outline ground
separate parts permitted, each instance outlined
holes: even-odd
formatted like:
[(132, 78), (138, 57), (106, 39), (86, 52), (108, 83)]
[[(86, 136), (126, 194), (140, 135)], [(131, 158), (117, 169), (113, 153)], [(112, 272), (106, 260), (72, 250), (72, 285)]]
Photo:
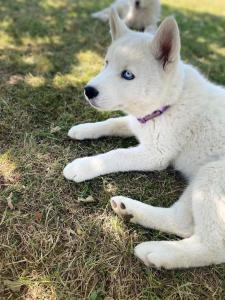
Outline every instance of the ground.
[[(168, 206), (178, 198), (185, 186), (185, 182), (171, 170), (155, 173), (134, 172), (104, 176), (82, 184), (70, 183), (62, 177), (62, 168), (74, 158), (107, 151), (114, 148), (127, 147), (136, 143), (134, 139), (107, 138), (96, 141), (71, 142), (67, 137), (67, 131), (72, 125), (83, 122), (101, 120), (119, 113), (105, 114), (96, 112), (85, 103), (82, 90), (86, 82), (102, 68), (104, 54), (110, 41), (108, 26), (90, 18), (90, 13), (107, 4), (111, 0), (0, 0), (0, 207), (0, 299), (52, 300), (57, 299), (88, 299), (92, 300), (111, 299), (225, 299), (225, 271), (223, 265), (197, 269), (170, 271), (148, 269), (133, 256), (134, 246), (143, 241), (177, 238), (162, 233), (125, 223), (114, 214), (108, 201), (112, 195), (124, 195), (155, 205)], [(225, 84), (225, 0), (162, 0), (162, 15), (174, 14), (181, 29), (182, 45), (182, 56), (185, 61), (196, 65), (212, 80), (220, 84)], [(83, 203), (81, 198), (92, 196), (94, 202)]]

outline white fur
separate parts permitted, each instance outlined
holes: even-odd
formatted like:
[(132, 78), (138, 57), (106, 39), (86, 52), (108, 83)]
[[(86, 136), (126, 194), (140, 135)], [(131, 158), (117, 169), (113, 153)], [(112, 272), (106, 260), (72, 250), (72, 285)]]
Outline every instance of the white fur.
[(135, 0), (116, 0), (112, 5), (98, 12), (93, 13), (92, 16), (106, 22), (109, 19), (110, 11), (112, 8), (116, 10), (120, 16), (124, 20), (128, 27), (139, 29), (144, 29), (151, 25), (155, 26), (160, 18), (160, 0), (140, 0), (140, 7), (138, 8), (135, 7)]
[[(112, 208), (120, 217), (128, 217), (133, 222), (148, 228), (152, 228), (175, 234), (184, 239), (177, 241), (168, 241), (146, 242), (139, 245), (135, 248), (135, 254), (148, 266), (162, 267), (170, 269), (203, 266), (225, 262), (225, 90), (204, 78), (194, 67), (184, 64), (180, 59), (180, 43), (179, 32), (175, 21), (170, 18), (165, 20), (159, 28), (155, 36), (145, 33), (134, 32), (126, 28), (116, 15), (112, 12), (111, 19), (111, 30), (114, 41), (106, 56), (108, 63), (103, 71), (88, 83), (98, 89), (99, 93), (92, 105), (104, 110), (123, 110), (128, 116), (107, 120), (99, 123), (78, 125), (72, 128), (69, 133), (70, 137), (75, 139), (96, 138), (103, 136), (135, 136), (139, 142), (138, 146), (127, 149), (118, 149), (107, 153), (75, 160), (64, 169), (64, 177), (79, 182), (113, 172), (119, 172), (140, 170), (149, 171), (161, 170), (170, 165), (183, 173), (189, 182), (189, 185), (180, 198), (174, 205), (168, 208), (155, 207), (121, 196), (111, 198)], [(137, 119), (165, 105), (171, 106), (164, 114), (144, 124), (140, 124)], [(126, 81), (119, 76), (124, 67), (135, 74), (135, 79), (131, 81)], [(169, 46), (168, 58), (159, 60), (165, 45)]]

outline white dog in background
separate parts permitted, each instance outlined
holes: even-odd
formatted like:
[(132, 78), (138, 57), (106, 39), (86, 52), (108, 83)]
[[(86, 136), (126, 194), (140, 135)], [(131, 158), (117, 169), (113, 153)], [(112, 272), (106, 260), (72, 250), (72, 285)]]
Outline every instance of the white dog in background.
[(143, 30), (150, 26), (155, 27), (160, 18), (160, 0), (116, 0), (111, 6), (104, 9), (98, 12), (92, 14), (93, 17), (99, 19), (103, 21), (108, 21), (110, 12), (112, 8), (116, 10), (121, 18), (124, 20), (128, 27), (134, 28), (136, 29)]
[(162, 170), (171, 165), (184, 174), (190, 183), (178, 201), (172, 206), (168, 208), (155, 207), (121, 196), (111, 198), (112, 209), (121, 217), (129, 217), (131, 222), (177, 235), (184, 239), (173, 241), (154, 241), (141, 243), (135, 249), (135, 254), (148, 266), (163, 267), (169, 269), (203, 266), (225, 262), (225, 90), (207, 80), (193, 67), (184, 63), (180, 58), (180, 37), (176, 21), (172, 18), (168, 18), (163, 22), (154, 36), (148, 33), (136, 32), (129, 30), (114, 11), (110, 17), (111, 31), (113, 42), (106, 56), (106, 64), (104, 70), (96, 77), (89, 82), (85, 89), (86, 98), (94, 108), (105, 110), (122, 110), (128, 115), (124, 117), (114, 118), (102, 122), (79, 125), (71, 128), (69, 132), (70, 137), (77, 140), (90, 139), (96, 139), (102, 136), (119, 136), (126, 137), (134, 135), (139, 142), (138, 146), (127, 149), (119, 149), (95, 156), (77, 159), (64, 168), (64, 176), (68, 179), (79, 182), (91, 179), (104, 174), (137, 170), (146, 171)]

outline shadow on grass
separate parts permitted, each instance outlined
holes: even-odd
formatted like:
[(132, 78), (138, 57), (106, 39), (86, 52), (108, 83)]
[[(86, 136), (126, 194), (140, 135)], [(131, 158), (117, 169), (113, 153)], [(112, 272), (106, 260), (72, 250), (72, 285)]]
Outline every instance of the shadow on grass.
[[(110, 41), (108, 25), (99, 22), (90, 18), (90, 13), (102, 5), (107, 1), (99, 1), (98, 5), (92, 1), (83, 1), (79, 0), (68, 3), (58, 2), (44, 1), (28, 0), (16, 1), (10, 0), (1, 2), (0, 16), (5, 34), (9, 37), (15, 47), (12, 50), (10, 46), (1, 49), (0, 53), (2, 57), (1, 63), (11, 73), (16, 68), (20, 74), (25, 74), (28, 72), (36, 72), (37, 64), (27, 64), (20, 58), (25, 54), (34, 51), (46, 56), (47, 60), (51, 67), (47, 74), (50, 78), (58, 72), (65, 74), (71, 72), (71, 66), (78, 63), (76, 56), (81, 51), (91, 51), (101, 56), (105, 53), (106, 48)], [(225, 47), (224, 37), (225, 19), (222, 17), (216, 16), (206, 13), (198, 13), (186, 10), (176, 10), (172, 7), (163, 5), (163, 16), (174, 14), (180, 26), (182, 38), (184, 58), (203, 69), (210, 77), (222, 83), (225, 81), (224, 73), (222, 70), (224, 54), (219, 53), (219, 49)], [(11, 59), (6, 62), (3, 61), (6, 55)]]
[[(61, 2), (28, 0), (16, 1), (10, 0), (1, 2), (0, 15), (2, 26), (2, 30), (10, 41), (0, 47), (1, 81), (2, 96), (10, 100), (10, 105), (20, 106), (21, 111), (25, 110), (24, 116), (28, 116), (32, 126), (49, 126), (50, 122), (69, 123), (75, 118), (75, 122), (86, 121), (104, 116), (94, 111), (87, 106), (83, 109), (84, 100), (82, 90), (85, 83), (92, 76), (88, 72), (89, 67), (96, 64), (96, 55), (100, 57), (94, 73), (98, 71), (100, 61), (110, 41), (108, 26), (90, 18), (90, 13), (99, 8), (91, 1), (83, 1)], [(225, 19), (218, 16), (190, 11), (179, 11), (167, 6), (163, 6), (163, 16), (174, 14), (180, 26), (183, 46), (182, 53), (185, 61), (190, 62), (202, 69), (209, 77), (219, 83), (225, 83), (224, 62), (225, 53), (224, 49), (225, 45), (224, 37)], [(8, 85), (10, 78), (15, 75), (25, 76), (30, 73), (35, 76), (41, 76), (45, 82), (39, 86), (30, 86), (27, 82), (22, 80), (17, 84), (12, 86)], [(58, 74), (62, 85), (56, 86), (55, 81)], [(97, 6), (102, 6), (106, 1), (100, 1)], [(87, 53), (89, 54), (80, 58), (80, 53)], [(68, 81), (68, 73), (72, 80)]]

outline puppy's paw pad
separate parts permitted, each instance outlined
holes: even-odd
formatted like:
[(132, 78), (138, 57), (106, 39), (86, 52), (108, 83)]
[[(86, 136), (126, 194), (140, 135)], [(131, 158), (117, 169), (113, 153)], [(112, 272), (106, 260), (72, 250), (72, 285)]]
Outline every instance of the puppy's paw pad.
[(124, 210), (126, 209), (126, 208), (125, 204), (122, 202), (121, 201), (120, 208)]
[(126, 202), (130, 199), (125, 197), (119, 196), (115, 197), (112, 197), (111, 200), (111, 204), (112, 208), (115, 212), (118, 215), (126, 221), (130, 221), (134, 222), (134, 214), (130, 211), (132, 210), (127, 209), (128, 205), (124, 203)]
[(111, 202), (112, 208), (115, 209), (117, 208), (117, 204), (112, 198)]

